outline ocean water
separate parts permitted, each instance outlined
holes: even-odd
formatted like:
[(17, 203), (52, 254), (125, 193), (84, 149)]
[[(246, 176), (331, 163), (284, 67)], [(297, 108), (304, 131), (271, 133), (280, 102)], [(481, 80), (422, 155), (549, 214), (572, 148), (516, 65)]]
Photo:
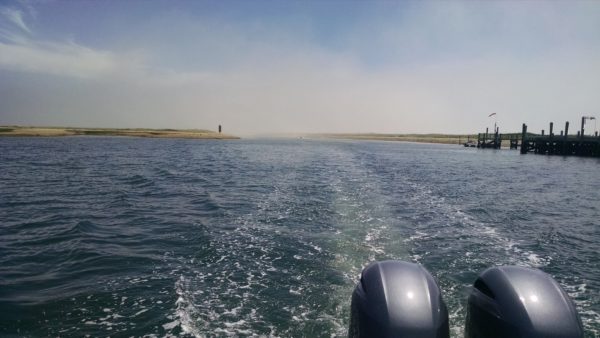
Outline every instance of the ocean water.
[(228, 141), (87, 137), (61, 138), (0, 138), (0, 337), (157, 336), (229, 336), (333, 337), (346, 336), (351, 294), (362, 268), (372, 260), (400, 259), (423, 264), (439, 282), (449, 309), (452, 337), (462, 337), (467, 295), (478, 273), (494, 265), (534, 266), (552, 275), (574, 299), (588, 337), (600, 336), (600, 160), (588, 158), (522, 155), (515, 151), (476, 150), (456, 146), (403, 143), (303, 140), (250, 140)]

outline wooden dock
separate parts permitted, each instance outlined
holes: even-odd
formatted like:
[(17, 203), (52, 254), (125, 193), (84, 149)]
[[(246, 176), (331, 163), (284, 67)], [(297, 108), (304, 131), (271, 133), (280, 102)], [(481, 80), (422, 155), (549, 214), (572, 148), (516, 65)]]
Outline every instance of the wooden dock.
[(504, 140), (509, 143), (510, 149), (516, 149), (520, 146), (520, 142), (523, 136), (519, 133), (514, 133), (500, 134), (497, 126), (494, 133), (490, 134), (487, 128), (485, 133), (478, 133), (477, 146), (479, 148), (501, 149)]
[(521, 133), (500, 134), (498, 126), (495, 128), (494, 133), (490, 134), (487, 128), (485, 133), (478, 133), (477, 148), (501, 149), (502, 145), (502, 141), (508, 141), (510, 149), (520, 149), (521, 154), (533, 153), (538, 154), (572, 156), (579, 156), (600, 157), (600, 137), (596, 130), (593, 135), (585, 135), (585, 123), (587, 119), (596, 119), (592, 117), (583, 116), (581, 122), (581, 128), (576, 135), (569, 135), (569, 122), (565, 122), (565, 128), (558, 134), (554, 134), (554, 123), (550, 123), (548, 133), (541, 129), (541, 134), (535, 134), (527, 132), (527, 125), (523, 124)]
[(559, 136), (553, 133), (553, 123), (550, 123), (549, 133), (546, 135), (543, 129), (541, 135), (533, 135), (527, 133), (527, 125), (523, 123), (522, 130), (522, 143), (520, 147), (521, 154), (525, 154), (531, 152), (538, 154), (557, 155), (566, 155), (600, 157), (600, 138), (597, 132), (593, 135), (584, 135), (584, 128), (585, 120), (582, 119), (582, 126), (580, 131), (575, 135), (568, 135), (569, 122), (566, 122), (564, 131), (561, 131)]
[(489, 134), (487, 127), (485, 133), (478, 133), (477, 148), (485, 148), (500, 149), (502, 141), (501, 136), (499, 133), (499, 129), (497, 126), (493, 134)]

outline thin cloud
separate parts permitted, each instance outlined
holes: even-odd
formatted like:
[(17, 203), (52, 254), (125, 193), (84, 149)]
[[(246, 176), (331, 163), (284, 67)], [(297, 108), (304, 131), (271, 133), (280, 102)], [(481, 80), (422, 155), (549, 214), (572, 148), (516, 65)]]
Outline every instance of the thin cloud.
[[(6, 21), (12, 23), (12, 27), (5, 25), (0, 31), (0, 68), (11, 71), (31, 72), (41, 74), (49, 74), (70, 77), (91, 79), (114, 73), (119, 67), (119, 63), (115, 55), (109, 52), (89, 48), (71, 41), (67, 42), (46, 41), (37, 39), (33, 36), (32, 31), (24, 21), (24, 12), (18, 9), (5, 7), (0, 12)], [(30, 17), (35, 17), (35, 9), (27, 2), (21, 2)]]
[(11, 8), (3, 8), (1, 12), (7, 19), (19, 28), (24, 31), (30, 34), (32, 33), (31, 29), (29, 28), (25, 22), (23, 17), (23, 13), (19, 10)]
[[(35, 7), (34, 8), (34, 1), (29, 0), (18, 0), (18, 2), (23, 9), (27, 12), (29, 16), (33, 18), (37, 18), (38, 13)], [(51, 1), (49, 0), (37, 0), (35, 2), (39, 3), (43, 3), (45, 1)]]
[(115, 56), (108, 52), (95, 50), (73, 43), (61, 43), (28, 41), (23, 43), (0, 43), (0, 67), (8, 70), (17, 71), (21, 71), (81, 78), (95, 78), (114, 73), (119, 66)]

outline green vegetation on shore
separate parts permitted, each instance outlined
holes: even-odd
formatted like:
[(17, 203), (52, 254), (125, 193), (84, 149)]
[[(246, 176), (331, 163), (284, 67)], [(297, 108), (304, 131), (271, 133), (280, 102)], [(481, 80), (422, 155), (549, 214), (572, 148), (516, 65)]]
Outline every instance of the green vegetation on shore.
[(132, 128), (80, 128), (58, 127), (37, 127), (15, 126), (0, 126), (0, 136), (37, 136), (41, 137), (86, 135), (95, 136), (119, 136), (142, 137), (167, 138), (211, 139), (239, 139), (239, 137), (215, 132), (210, 130), (190, 129), (183, 130), (171, 129), (154, 129)]
[(461, 144), (468, 141), (468, 139), (477, 141), (477, 134), (462, 134), (458, 135), (448, 134), (388, 134), (366, 133), (336, 133), (334, 134), (313, 134), (312, 136), (327, 138), (341, 139), (362, 140), (394, 141), (416, 142), (429, 143), (456, 144)]

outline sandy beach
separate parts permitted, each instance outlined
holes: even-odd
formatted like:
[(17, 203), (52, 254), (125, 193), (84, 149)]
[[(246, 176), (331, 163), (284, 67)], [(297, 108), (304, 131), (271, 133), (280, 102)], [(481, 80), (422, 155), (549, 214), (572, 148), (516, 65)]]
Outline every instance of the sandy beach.
[(36, 127), (14, 126), (0, 126), (0, 136), (12, 136), (17, 137), (21, 136), (38, 137), (78, 136), (79, 135), (102, 136), (118, 136), (141, 137), (166, 138), (208, 139), (239, 139), (239, 137), (207, 130), (193, 129), (186, 130), (166, 129), (127, 129), (105, 128), (79, 128), (57, 127)]

